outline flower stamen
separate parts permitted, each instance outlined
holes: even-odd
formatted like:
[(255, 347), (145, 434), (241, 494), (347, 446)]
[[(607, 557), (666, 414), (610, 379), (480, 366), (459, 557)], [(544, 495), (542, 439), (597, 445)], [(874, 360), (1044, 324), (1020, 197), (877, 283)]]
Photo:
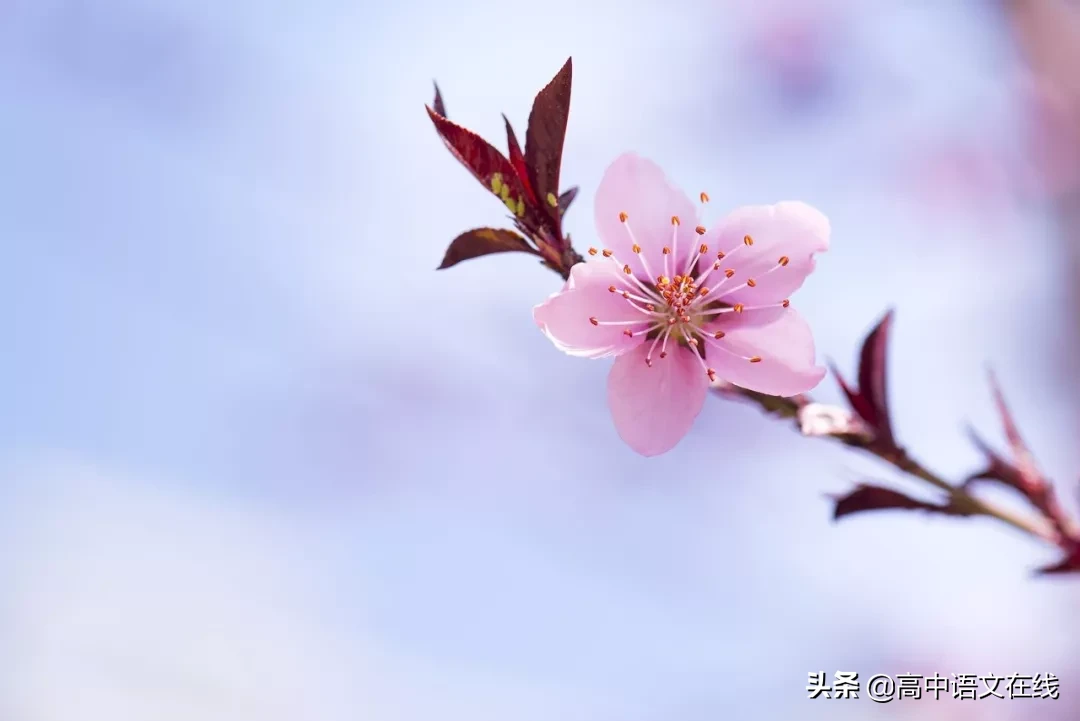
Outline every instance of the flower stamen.
[(692, 340), (690, 352), (694, 355), (702, 369), (704, 370), (710, 381), (715, 381), (716, 375), (716, 371), (708, 366), (698, 349), (698, 340), (691, 338), (687, 340), (689, 342)]
[[(724, 291), (724, 295), (730, 294), (747, 287), (752, 288), (756, 287), (759, 281), (749, 277), (743, 284)], [(783, 268), (784, 264), (778, 264), (773, 266), (757, 277), (759, 279)], [(734, 273), (732, 270), (732, 276)], [(718, 297), (724, 297), (723, 295)]]
[(790, 305), (790, 300), (786, 299), (780, 302), (772, 304), (753, 306), (746, 306), (742, 304), (736, 304), (730, 307), (718, 308), (705, 311), (699, 315), (702, 318), (717, 315), (732, 313), (743, 313), (751, 311), (780, 308), (788, 308)]
[(684, 273), (684, 275), (692, 275), (696, 267), (697, 262), (704, 254), (708, 252), (708, 248), (707, 244), (703, 243), (697, 247), (696, 251), (689, 261)]
[(637, 240), (628, 221), (625, 213), (621, 213), (620, 217), (627, 232), (632, 244), (631, 248), (633, 253), (639, 257), (647, 277), (653, 277), (653, 274), (649, 266), (646, 255), (642, 253), (642, 249)]
[(753, 356), (745, 356), (735, 352), (721, 343), (714, 341), (715, 336), (712, 337), (706, 336), (705, 339), (710, 348), (715, 348), (721, 351), (745, 361), (752, 363), (758, 363), (762, 361), (762, 357), (757, 355)]
[[(677, 273), (678, 261), (678, 256), (677, 252), (678, 246), (678, 233), (681, 222), (677, 215), (672, 217), (672, 240), (671, 244), (672, 262), (672, 267), (676, 269)], [(665, 275), (668, 271), (666, 263), (665, 262)]]
[[(641, 302), (660, 301), (660, 297), (651, 289), (643, 283), (634, 275), (631, 267), (627, 264), (620, 262), (611, 249), (598, 250), (592, 247), (587, 250), (591, 256), (601, 255), (605, 258), (610, 260), (620, 272), (617, 276), (622, 283), (626, 284), (627, 289), (635, 292), (640, 291), (646, 298), (635, 298)], [(618, 286), (612, 285), (607, 288), (612, 293), (619, 291)]]
[(645, 362), (647, 366), (652, 367), (652, 358), (653, 352), (662, 339), (665, 339), (670, 332), (670, 327), (662, 333), (657, 335), (649, 349), (645, 358)]
[(662, 359), (666, 358), (667, 354), (667, 344), (670, 337), (671, 332), (671, 328), (668, 328), (664, 335), (663, 340), (661, 347), (661, 351), (659, 357)]

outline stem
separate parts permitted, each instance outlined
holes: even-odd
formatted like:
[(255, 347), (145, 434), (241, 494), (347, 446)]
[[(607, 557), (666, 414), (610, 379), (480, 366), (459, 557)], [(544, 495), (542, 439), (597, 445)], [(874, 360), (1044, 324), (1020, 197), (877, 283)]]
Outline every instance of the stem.
[(1059, 542), (1057, 537), (1047, 525), (1034, 518), (1021, 516), (980, 499), (961, 488), (951, 484), (902, 452), (898, 458), (892, 458), (887, 454), (870, 450), (874, 455), (890, 463), (895, 467), (947, 493), (955, 506), (973, 515), (979, 515), (993, 518), (1048, 544), (1057, 546)]
[[(861, 437), (828, 435), (818, 437), (831, 439), (871, 454), (907, 474), (923, 481), (948, 495), (952, 506), (967, 514), (993, 518), (1043, 542), (1057, 547), (1061, 545), (1061, 540), (1049, 525), (1041, 519), (1019, 515), (978, 498), (962, 488), (955, 486), (913, 459), (904, 450), (881, 448), (871, 443), (869, 439)], [(774, 397), (733, 386), (728, 386), (719, 392), (723, 395), (733, 395), (758, 405), (765, 411), (780, 418), (793, 420), (798, 428), (799, 423), (798, 414), (799, 410), (813, 401), (806, 394), (788, 398)]]

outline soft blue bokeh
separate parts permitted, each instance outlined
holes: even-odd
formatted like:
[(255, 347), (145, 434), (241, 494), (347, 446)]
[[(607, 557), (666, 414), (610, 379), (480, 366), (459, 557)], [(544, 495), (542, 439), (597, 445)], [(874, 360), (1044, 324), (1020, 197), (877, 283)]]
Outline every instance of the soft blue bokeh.
[[(607, 163), (626, 149), (654, 158), (691, 193), (706, 188), (719, 208), (791, 198), (812, 201), (833, 219), (833, 247), (797, 299), (826, 356), (850, 373), (858, 340), (887, 306), (898, 306), (891, 385), (902, 440), (931, 465), (959, 478), (980, 463), (961, 432), (968, 420), (999, 439), (982, 372), (992, 362), (1045, 467), (1066, 482), (1076, 477), (1074, 391), (1056, 356), (1068, 352), (1060, 244), (1043, 207), (934, 186), (928, 172), (902, 178), (904, 165), (959, 137), (1020, 155), (1007, 87), (1015, 62), (991, 3), (831, 3), (814, 8), (827, 53), (795, 65), (817, 71), (793, 78), (759, 60), (760, 28), (809, 4), (553, 2), (519, 6), (413, 0), (385, 6), (339, 0), (284, 3), (125, 0), (11, 0), (0, 5), (0, 235), (3, 252), (0, 451), (0, 717), (6, 721), (571, 720), (965, 718), (953, 706), (807, 701), (807, 672), (1058, 673), (1064, 699), (1076, 696), (1076, 581), (1031, 581), (1028, 571), (1054, 554), (989, 522), (881, 516), (831, 525), (825, 494), (889, 471), (761, 417), (755, 409), (714, 400), (679, 448), (657, 459), (638, 458), (618, 441), (604, 405), (607, 364), (564, 357), (535, 329), (529, 313), (560, 281), (525, 257), (488, 258), (434, 273), (448, 240), (466, 228), (503, 222), (498, 207), (447, 154), (422, 110), (437, 76), (453, 119), (499, 141), (504, 110), (523, 133), (532, 94), (573, 54), (574, 97), (563, 178), (583, 189), (566, 222), (580, 246), (592, 235), (591, 197)], [(981, 702), (979, 720), (1075, 718), (1076, 703)], [(916, 189), (945, 201), (930, 208)], [(832, 380), (818, 393), (839, 400)]]

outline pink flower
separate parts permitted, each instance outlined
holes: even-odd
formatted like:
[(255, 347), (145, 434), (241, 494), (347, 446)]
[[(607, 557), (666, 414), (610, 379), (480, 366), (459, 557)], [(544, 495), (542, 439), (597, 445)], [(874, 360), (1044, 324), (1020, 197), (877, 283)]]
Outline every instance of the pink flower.
[(589, 248), (590, 259), (574, 266), (565, 287), (533, 310), (537, 324), (559, 349), (571, 355), (589, 358), (616, 357), (608, 379), (608, 400), (618, 434), (633, 450), (648, 457), (671, 450), (684, 436), (703, 407), (709, 383), (717, 378), (765, 394), (789, 396), (808, 391), (819, 383), (826, 371), (815, 364), (815, 350), (810, 328), (787, 300), (814, 268), (814, 253), (827, 250), (830, 228), (826, 217), (806, 204), (795, 202), (739, 208), (711, 229), (699, 225), (698, 206), (672, 185), (658, 166), (633, 154), (624, 154), (608, 168), (596, 194), (595, 220), (604, 249)]

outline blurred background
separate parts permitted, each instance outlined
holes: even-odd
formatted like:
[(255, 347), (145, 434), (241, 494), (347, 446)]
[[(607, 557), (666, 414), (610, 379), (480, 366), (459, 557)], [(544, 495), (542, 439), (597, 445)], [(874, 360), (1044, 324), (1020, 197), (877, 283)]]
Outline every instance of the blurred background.
[[(444, 149), (423, 110), (438, 78), (450, 117), (502, 145), (502, 111), (523, 131), (532, 97), (572, 54), (575, 86), (562, 179), (583, 189), (565, 222), (580, 248), (593, 236), (591, 198), (607, 163), (628, 149), (657, 160), (688, 193), (707, 189), (718, 208), (802, 198), (831, 216), (834, 244), (795, 301), (814, 327), (820, 354), (850, 373), (860, 338), (890, 305), (897, 308), (890, 384), (900, 438), (925, 463), (958, 480), (981, 464), (962, 432), (968, 421), (1000, 441), (983, 371), (994, 366), (1026, 435), (1072, 509), (1080, 469), (1077, 364), (1080, 329), (1080, 8), (1065, 0), (650, 2), (555, 0), (530, 6), (414, 0), (383, 5), (354, 1), (6, 0), (0, 4), (0, 241), (4, 250), (0, 293), (0, 720), (220, 721), (457, 720), (697, 721), (716, 718), (1074, 720), (1080, 710), (1080, 578), (1032, 579), (1030, 569), (1057, 560), (1053, 552), (990, 522), (873, 514), (832, 525), (826, 495), (867, 479), (905, 483), (874, 463), (808, 439), (744, 406), (712, 398), (691, 434), (667, 456), (640, 459), (619, 442), (605, 407), (606, 362), (565, 358), (535, 329), (530, 312), (560, 281), (525, 257), (485, 258), (436, 274), (446, 243), (465, 228), (501, 224), (503, 213)], [(808, 671), (876, 673), (1058, 674), (1059, 701), (808, 701)], [(831, 378), (816, 395), (839, 400)]]

